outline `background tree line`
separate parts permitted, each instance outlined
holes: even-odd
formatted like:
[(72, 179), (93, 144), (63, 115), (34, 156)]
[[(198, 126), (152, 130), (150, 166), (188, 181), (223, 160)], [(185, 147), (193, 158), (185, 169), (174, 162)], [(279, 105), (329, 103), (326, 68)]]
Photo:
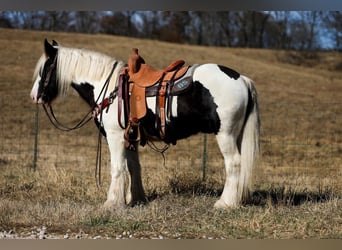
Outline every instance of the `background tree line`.
[(88, 33), (101, 33), (162, 40), (171, 42), (213, 46), (264, 48), (306, 50), (332, 49), (342, 51), (342, 12), (338, 11), (222, 11), (215, 12), (195, 11), (64, 11), (33, 11), (29, 12), (17, 11), (0, 11), (0, 27), (11, 28)]

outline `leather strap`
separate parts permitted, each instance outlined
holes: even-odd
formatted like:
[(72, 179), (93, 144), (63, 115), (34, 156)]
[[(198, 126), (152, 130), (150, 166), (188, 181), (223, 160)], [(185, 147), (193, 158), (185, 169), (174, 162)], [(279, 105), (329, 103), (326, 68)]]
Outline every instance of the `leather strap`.
[(118, 89), (118, 122), (121, 128), (124, 129), (125, 129), (125, 126), (122, 125), (121, 119), (122, 111), (123, 93), (123, 86), (125, 79), (126, 75), (124, 74), (120, 74), (119, 78)]

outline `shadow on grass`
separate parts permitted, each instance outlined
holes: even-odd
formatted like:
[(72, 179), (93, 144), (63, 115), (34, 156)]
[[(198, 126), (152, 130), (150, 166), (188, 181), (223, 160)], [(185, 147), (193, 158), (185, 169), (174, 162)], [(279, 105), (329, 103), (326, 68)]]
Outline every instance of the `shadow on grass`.
[[(301, 190), (303, 191), (294, 190), (290, 188), (286, 189), (285, 187), (280, 186), (278, 187), (270, 187), (263, 189), (258, 189), (252, 192), (248, 198), (242, 204), (246, 206), (263, 206), (267, 205), (299, 206), (306, 202), (323, 203), (337, 197), (340, 198), (332, 189), (326, 188), (324, 190), (320, 188), (316, 191)], [(203, 182), (200, 180), (194, 180), (187, 182), (174, 179), (170, 181), (171, 193), (177, 195), (202, 196), (215, 197), (219, 198), (222, 193), (222, 189), (214, 188), (213, 184)], [(148, 198), (149, 202), (168, 194), (158, 194), (157, 192), (153, 192)]]
[(279, 187), (275, 188), (271, 188), (264, 190), (255, 190), (247, 200), (244, 204), (249, 205), (263, 206), (267, 204), (277, 205), (292, 206), (298, 206), (308, 202), (315, 203), (322, 203), (327, 202), (336, 197), (338, 197), (338, 195), (328, 188), (324, 190), (310, 191), (307, 190), (299, 191), (289, 189), (287, 190), (283, 187)]

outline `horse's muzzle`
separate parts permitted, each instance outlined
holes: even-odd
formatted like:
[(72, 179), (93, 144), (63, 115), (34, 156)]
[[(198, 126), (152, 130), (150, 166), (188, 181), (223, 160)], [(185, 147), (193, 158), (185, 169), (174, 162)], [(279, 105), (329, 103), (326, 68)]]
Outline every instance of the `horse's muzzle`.
[(43, 101), (41, 97), (37, 99), (36, 95), (35, 95), (31, 93), (31, 95), (30, 96), (33, 102), (34, 103), (38, 104), (42, 104), (43, 102)]

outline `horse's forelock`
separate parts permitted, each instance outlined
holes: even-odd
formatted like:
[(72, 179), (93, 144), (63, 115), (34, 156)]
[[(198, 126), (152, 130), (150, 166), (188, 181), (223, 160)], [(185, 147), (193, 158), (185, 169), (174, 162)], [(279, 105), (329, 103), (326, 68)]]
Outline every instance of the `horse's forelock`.
[(40, 76), (43, 70), (44, 66), (44, 65), (46, 61), (47, 57), (46, 56), (44, 52), (38, 60), (35, 67), (33, 76), (32, 81), (35, 82), (39, 74)]

